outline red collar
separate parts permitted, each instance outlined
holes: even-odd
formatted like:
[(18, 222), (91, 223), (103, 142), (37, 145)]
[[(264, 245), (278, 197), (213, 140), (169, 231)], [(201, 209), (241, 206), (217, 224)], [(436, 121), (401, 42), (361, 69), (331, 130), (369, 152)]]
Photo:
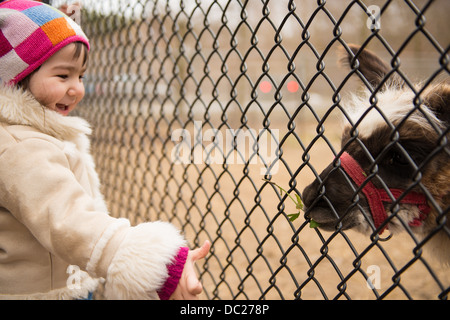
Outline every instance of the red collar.
[[(345, 151), (340, 158), (341, 162), (341, 166), (344, 170), (357, 185), (359, 187), (365, 182), (366, 182), (362, 190), (368, 202), (376, 230), (378, 229), (388, 217), (384, 208), (383, 202), (392, 203), (392, 199), (384, 189), (377, 189), (371, 181), (366, 181), (367, 175), (355, 159), (354, 159)], [(430, 211), (430, 207), (424, 194), (412, 191), (409, 191), (398, 203), (416, 204), (420, 211), (420, 215), (408, 224), (411, 226), (420, 226), (427, 217)], [(389, 189), (394, 199), (397, 199), (405, 193), (405, 191), (400, 189)], [(380, 234), (387, 228), (387, 224), (380, 229), (379, 234)]]

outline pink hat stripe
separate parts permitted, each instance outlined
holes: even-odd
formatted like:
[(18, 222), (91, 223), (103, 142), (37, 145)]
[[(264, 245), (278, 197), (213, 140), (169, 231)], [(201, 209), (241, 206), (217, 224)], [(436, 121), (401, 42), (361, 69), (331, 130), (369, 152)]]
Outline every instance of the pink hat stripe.
[(31, 7), (43, 5), (41, 3), (34, 1), (4, 1), (6, 2), (2, 3), (2, 8), (10, 8), (18, 11), (22, 11), (27, 9)]
[(6, 54), (13, 49), (12, 45), (10, 44), (8, 40), (4, 35), (2, 31), (0, 29), (0, 45), (1, 43), (0, 50), (0, 57), (4, 56)]
[(15, 48), (15, 50), (19, 57), (26, 63), (31, 65), (37, 61), (49, 51), (52, 50), (53, 45), (51, 41), (49, 41), (42, 29), (37, 29), (33, 34), (28, 37), (26, 41), (22, 42), (20, 45)]

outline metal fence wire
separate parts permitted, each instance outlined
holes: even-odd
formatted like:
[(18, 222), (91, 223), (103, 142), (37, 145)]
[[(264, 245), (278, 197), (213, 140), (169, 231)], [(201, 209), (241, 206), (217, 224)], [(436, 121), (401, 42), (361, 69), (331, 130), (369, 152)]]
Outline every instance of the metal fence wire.
[[(86, 96), (78, 113), (93, 125), (92, 148), (106, 199), (112, 216), (129, 218), (134, 223), (159, 219), (172, 222), (183, 231), (192, 248), (209, 239), (213, 247), (206, 259), (197, 263), (197, 270), (204, 287), (202, 299), (447, 299), (450, 288), (449, 268), (426, 253), (426, 243), (438, 232), (445, 233), (449, 241), (448, 171), (444, 170), (443, 199), (435, 199), (421, 182), (423, 166), (417, 167), (410, 183), (421, 187), (437, 214), (437, 225), (424, 240), (414, 235), (408, 225), (403, 222), (404, 231), (385, 239), (374, 232), (363, 234), (336, 223), (334, 232), (312, 227), (308, 209), (297, 207), (295, 202), (303, 200), (302, 190), (314, 181), (341, 151), (342, 128), (350, 121), (346, 112), (346, 100), (351, 93), (360, 94), (365, 90), (374, 91), (355, 63), (346, 69), (339, 66), (338, 52), (353, 43), (371, 50), (388, 63), (389, 74), (401, 77), (415, 97), (409, 104), (420, 109), (422, 93), (434, 83), (448, 82), (450, 2), (446, 0), (367, 0), (363, 1), (287, 0), (215, 0), (85, 1), (78, 6), (69, 2), (68, 13), (78, 19), (91, 41), (89, 68), (85, 78)], [(448, 126), (440, 131), (439, 142), (427, 159), (432, 162), (434, 154), (449, 156)], [(321, 191), (322, 198), (335, 191), (329, 188)], [(439, 255), (448, 257), (448, 243)], [(299, 213), (299, 217), (291, 221), (290, 214)], [(52, 1), (53, 6), (61, 6), (61, 1)]]

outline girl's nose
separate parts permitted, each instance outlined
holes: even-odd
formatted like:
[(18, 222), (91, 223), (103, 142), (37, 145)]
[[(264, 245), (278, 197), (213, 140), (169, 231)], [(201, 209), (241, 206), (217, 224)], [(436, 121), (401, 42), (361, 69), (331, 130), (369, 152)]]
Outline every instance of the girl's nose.
[(67, 93), (69, 96), (73, 96), (73, 97), (77, 95), (77, 90), (75, 88), (71, 87), (68, 91)]
[(80, 95), (84, 95), (84, 86), (82, 82), (76, 82), (78, 83), (73, 83), (70, 87), (67, 92), (68, 95), (72, 97), (76, 97)]

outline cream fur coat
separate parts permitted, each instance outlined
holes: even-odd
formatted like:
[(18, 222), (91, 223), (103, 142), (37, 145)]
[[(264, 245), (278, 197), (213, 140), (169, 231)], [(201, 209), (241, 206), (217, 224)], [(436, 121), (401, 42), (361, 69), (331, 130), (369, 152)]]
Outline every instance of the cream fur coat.
[(88, 136), (91, 131), (87, 122), (77, 117), (64, 117), (56, 112), (44, 108), (29, 94), (14, 88), (0, 86), (0, 299), (63, 299), (82, 298), (96, 289), (97, 285), (104, 280), (104, 296), (110, 299), (157, 299), (157, 291), (167, 278), (167, 267), (185, 242), (179, 232), (170, 224), (163, 222), (144, 223), (134, 227), (125, 219), (117, 219), (109, 216), (105, 203), (99, 189), (100, 185), (89, 150)]

